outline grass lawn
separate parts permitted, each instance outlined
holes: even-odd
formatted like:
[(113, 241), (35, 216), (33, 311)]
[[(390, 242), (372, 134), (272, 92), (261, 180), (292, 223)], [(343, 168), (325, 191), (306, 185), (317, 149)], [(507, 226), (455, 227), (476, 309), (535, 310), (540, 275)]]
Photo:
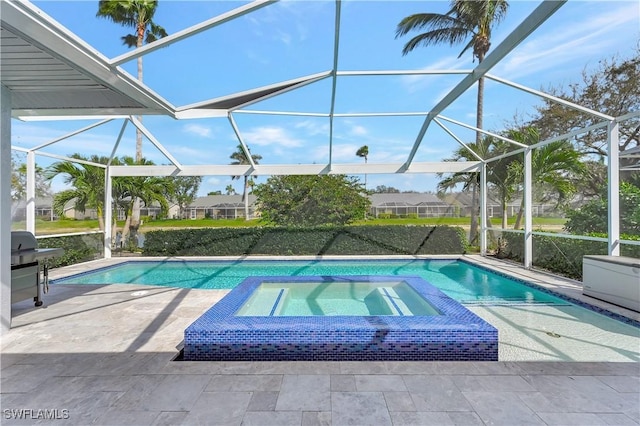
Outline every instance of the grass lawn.
[[(218, 227), (247, 227), (260, 226), (263, 224), (258, 219), (246, 221), (242, 219), (191, 219), (178, 220), (168, 219), (145, 222), (140, 228), (140, 232), (167, 229)], [(63, 219), (56, 221), (50, 221), (36, 220), (36, 235), (44, 235), (91, 231), (99, 231), (98, 220), (77, 220)], [(355, 222), (354, 225), (443, 225), (460, 226), (464, 228), (469, 228), (469, 217), (456, 218), (418, 218), (368, 219)], [(563, 218), (533, 217), (533, 226), (535, 230), (560, 231), (567, 219)], [(11, 225), (13, 230), (25, 230), (25, 222), (15, 222)], [(492, 220), (493, 228), (500, 228), (500, 221), (497, 217)], [(124, 224), (124, 221), (118, 221), (117, 225), (120, 230)], [(515, 218), (509, 218), (509, 225), (514, 225)]]

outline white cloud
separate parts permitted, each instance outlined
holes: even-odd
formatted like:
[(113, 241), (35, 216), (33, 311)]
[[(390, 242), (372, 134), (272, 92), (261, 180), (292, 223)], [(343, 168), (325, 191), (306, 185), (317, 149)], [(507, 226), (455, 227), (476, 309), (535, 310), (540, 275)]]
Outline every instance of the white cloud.
[(358, 125), (354, 125), (351, 129), (349, 133), (352, 135), (357, 136), (363, 136), (368, 134), (368, 133), (367, 129), (363, 126)]
[[(442, 74), (438, 75), (428, 74), (415, 74), (411, 75), (404, 75), (399, 78), (402, 84), (409, 93), (413, 93), (424, 90), (433, 86), (445, 76)], [(447, 56), (435, 62), (427, 64), (420, 69), (423, 70), (428, 71), (441, 70), (460, 70), (465, 63), (455, 56)]]
[(210, 127), (191, 123), (184, 126), (184, 131), (188, 133), (193, 134), (205, 138), (212, 138), (212, 130)]
[[(626, 25), (637, 26), (639, 10), (637, 2), (625, 2), (617, 8), (610, 9), (607, 13), (596, 14), (592, 12), (579, 22), (575, 17), (570, 23), (568, 19), (561, 25), (556, 24), (554, 28), (539, 36), (534, 35), (530, 38), (504, 59), (490, 72), (511, 79), (535, 74), (545, 70), (561, 69), (565, 65), (571, 62), (577, 62), (581, 68), (589, 58), (607, 56), (616, 53), (620, 42), (620, 32)], [(612, 2), (611, 7), (617, 4)]]
[(302, 145), (302, 141), (289, 134), (286, 129), (276, 126), (262, 126), (251, 129), (253, 130), (241, 133), (243, 137), (249, 145), (267, 146), (294, 147), (298, 147)]
[(304, 121), (296, 123), (294, 127), (297, 129), (302, 129), (306, 131), (308, 136), (324, 135), (328, 135), (329, 129), (329, 124), (325, 119), (321, 122), (314, 120), (304, 120)]

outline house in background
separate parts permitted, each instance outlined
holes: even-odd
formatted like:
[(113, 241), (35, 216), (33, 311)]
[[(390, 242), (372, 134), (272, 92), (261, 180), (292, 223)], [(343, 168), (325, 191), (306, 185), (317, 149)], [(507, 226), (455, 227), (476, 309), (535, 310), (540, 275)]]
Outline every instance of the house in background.
[[(438, 196), (432, 193), (375, 193), (368, 196), (371, 201), (369, 213), (371, 217), (379, 218), (412, 217), (418, 218), (437, 217), (469, 217), (472, 209), (472, 196), (470, 192), (450, 193)], [(241, 193), (233, 195), (211, 195), (197, 198), (185, 208), (183, 219), (236, 219), (245, 217), (245, 208)], [(36, 218), (43, 220), (57, 220), (58, 218), (52, 207), (53, 197), (38, 197), (36, 201)], [(74, 210), (73, 202), (69, 202), (64, 211), (64, 217), (77, 220), (97, 219), (96, 209)], [(532, 211), (533, 216), (563, 216), (554, 202), (540, 203), (533, 202)], [(161, 218), (161, 210), (159, 204), (155, 203), (149, 206), (141, 206), (141, 218), (148, 217), (153, 220)], [(12, 202), (12, 221), (25, 221), (25, 201)], [(500, 202), (490, 196), (487, 201), (487, 212), (489, 217), (500, 218), (502, 214)], [(257, 197), (249, 193), (249, 220), (260, 216), (256, 205)], [(520, 197), (508, 202), (507, 213), (509, 217), (516, 216), (520, 209)], [(169, 200), (169, 208), (166, 218), (180, 218), (180, 212), (177, 204)], [(124, 209), (117, 209), (116, 220), (123, 220), (126, 218)]]
[[(190, 204), (186, 209), (186, 218), (195, 219), (211, 218), (212, 219), (236, 219), (245, 217), (245, 203), (243, 202), (241, 193), (232, 195), (211, 195), (203, 197), (199, 197)], [(252, 194), (248, 194), (249, 208), (249, 212), (248, 219), (253, 219), (257, 217), (256, 210), (256, 196)]]
[[(471, 192), (460, 192), (458, 193), (448, 193), (441, 196), (443, 201), (447, 204), (452, 206), (459, 212), (454, 216), (461, 217), (469, 217), (472, 209), (472, 196)], [(563, 212), (558, 210), (557, 204), (553, 201), (543, 202), (537, 202), (534, 200), (532, 207), (532, 216), (536, 217), (551, 216), (559, 217), (563, 216)], [(497, 218), (502, 218), (502, 208), (499, 200), (489, 195), (487, 198), (487, 213), (488, 217)], [(508, 202), (506, 208), (508, 217), (516, 216), (520, 210), (521, 206), (521, 198), (514, 198)]]
[(452, 206), (446, 203), (435, 195), (430, 193), (374, 193), (369, 196), (371, 201), (370, 214), (374, 217), (378, 218), (393, 217), (414, 217), (418, 218), (431, 217), (450, 217), (454, 216), (455, 210)]

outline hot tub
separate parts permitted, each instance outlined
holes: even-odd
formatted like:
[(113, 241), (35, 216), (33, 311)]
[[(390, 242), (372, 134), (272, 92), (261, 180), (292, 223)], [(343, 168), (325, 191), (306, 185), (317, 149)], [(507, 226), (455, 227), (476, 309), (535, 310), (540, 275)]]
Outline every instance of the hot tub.
[(484, 360), (498, 360), (498, 330), (421, 278), (410, 276), (308, 276), (288, 277), (251, 277), (246, 279), (185, 330), (184, 360)]

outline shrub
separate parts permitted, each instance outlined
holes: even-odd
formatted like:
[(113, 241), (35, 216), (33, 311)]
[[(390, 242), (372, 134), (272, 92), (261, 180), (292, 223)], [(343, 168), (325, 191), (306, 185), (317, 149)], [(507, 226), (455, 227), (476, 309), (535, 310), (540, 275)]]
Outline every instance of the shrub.
[[(604, 255), (608, 254), (606, 242), (572, 239), (561, 237), (539, 236), (533, 235), (533, 265), (560, 275), (578, 280), (582, 280), (582, 264), (584, 255)], [(520, 262), (524, 259), (523, 235), (519, 234), (504, 233), (502, 237), (504, 244), (502, 251), (504, 257)], [(640, 258), (640, 246), (622, 245), (620, 255)], [(633, 240), (640, 240), (637, 236), (624, 235), (622, 239)], [(589, 235), (596, 237), (606, 237), (606, 234), (594, 234)]]
[(67, 236), (60, 237), (44, 238), (38, 239), (38, 248), (63, 248), (64, 252), (63, 256), (47, 261), (51, 268), (66, 266), (95, 259), (103, 253), (103, 234), (99, 234), (94, 234)]
[(149, 231), (146, 235), (143, 255), (154, 256), (271, 255), (370, 255), (461, 254), (467, 251), (466, 238), (463, 230), (457, 227), (437, 226), (328, 226), (308, 228), (267, 227), (241, 228), (209, 228), (186, 230)]

